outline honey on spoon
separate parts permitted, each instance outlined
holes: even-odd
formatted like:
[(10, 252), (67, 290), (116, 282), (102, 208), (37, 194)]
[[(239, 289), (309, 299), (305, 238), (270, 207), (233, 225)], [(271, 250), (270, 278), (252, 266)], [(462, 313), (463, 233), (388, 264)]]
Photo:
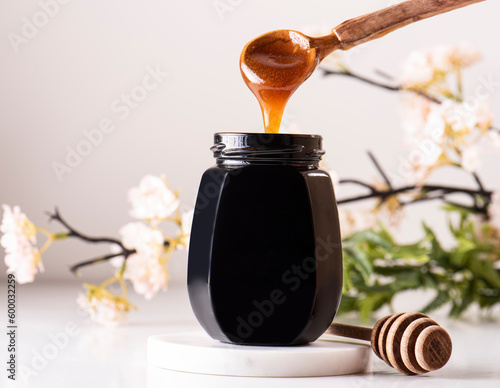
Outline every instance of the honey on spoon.
[(313, 38), (296, 31), (288, 30), (279, 30), (270, 32), (260, 36), (248, 43), (242, 51), (240, 59), (240, 69), (245, 82), (258, 100), (261, 107), (266, 133), (278, 133), (282, 117), (287, 101), (299, 86), (311, 75), (322, 60), (337, 49), (346, 50), (360, 44), (383, 36), (388, 33), (411, 23), (485, 0), (409, 0), (393, 6), (346, 21), (333, 29), (331, 34), (323, 37)]

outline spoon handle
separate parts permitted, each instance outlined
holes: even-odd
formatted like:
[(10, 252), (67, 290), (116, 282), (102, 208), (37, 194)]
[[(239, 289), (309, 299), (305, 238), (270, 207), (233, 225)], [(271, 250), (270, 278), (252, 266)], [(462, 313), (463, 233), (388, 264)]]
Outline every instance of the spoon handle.
[(382, 37), (388, 33), (414, 22), (476, 3), (481, 2), (486, 0), (409, 0), (384, 9), (360, 16), (346, 21), (336, 27), (333, 31), (337, 36), (340, 41), (342, 50), (346, 50), (365, 42)]
[(353, 338), (362, 340), (371, 341), (372, 329), (364, 327), (350, 325), (337, 323), (332, 323), (328, 329), (326, 333), (344, 337)]

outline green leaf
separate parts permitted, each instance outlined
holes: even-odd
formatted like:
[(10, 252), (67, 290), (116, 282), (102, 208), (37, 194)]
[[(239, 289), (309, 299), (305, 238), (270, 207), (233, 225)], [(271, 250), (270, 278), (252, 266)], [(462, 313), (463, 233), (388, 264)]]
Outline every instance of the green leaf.
[(363, 300), (360, 301), (361, 306), (360, 307), (360, 316), (362, 320), (366, 322), (370, 317), (372, 313), (376, 311), (380, 308), (386, 303), (390, 303), (392, 298), (392, 294), (378, 293), (368, 294)]
[(459, 303), (455, 304), (450, 312), (450, 316), (457, 318), (471, 305), (474, 299), (475, 287), (475, 282), (471, 280), (463, 290), (461, 294), (461, 299)]
[(359, 243), (368, 242), (381, 247), (387, 250), (391, 249), (393, 245), (391, 241), (384, 236), (372, 230), (364, 230), (366, 231), (359, 232), (353, 235), (349, 240), (352, 243)]
[(500, 276), (497, 270), (493, 267), (493, 263), (488, 260), (481, 260), (476, 257), (473, 261), (472, 259), (469, 266), (470, 269), (476, 277), (484, 279), (487, 282), (493, 287), (500, 290)]
[(419, 311), (423, 312), (421, 313), (427, 314), (441, 307), (450, 302), (451, 299), (448, 292), (446, 291), (440, 291), (436, 294), (435, 298)]
[(345, 260), (350, 260), (353, 264), (360, 272), (365, 282), (368, 282), (372, 273), (373, 273), (373, 268), (365, 252), (363, 252), (359, 246), (354, 246), (350, 248), (344, 248), (344, 256)]

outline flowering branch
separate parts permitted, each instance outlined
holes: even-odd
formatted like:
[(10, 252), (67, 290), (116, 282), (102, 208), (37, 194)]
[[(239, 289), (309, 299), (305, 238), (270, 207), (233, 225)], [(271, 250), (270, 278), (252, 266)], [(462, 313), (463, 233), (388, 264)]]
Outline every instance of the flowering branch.
[[(84, 261), (76, 264), (70, 267), (71, 272), (76, 275), (79, 269), (89, 265), (107, 261), (113, 258), (122, 256), (126, 261), (130, 255), (136, 253), (136, 249), (127, 249), (122, 242), (117, 239), (106, 237), (91, 237), (78, 231), (67, 222), (61, 215), (58, 208), (56, 206), (54, 213), (46, 212), (50, 220), (55, 220), (65, 227), (68, 231), (66, 234), (67, 237), (74, 237), (84, 241), (96, 244), (101, 243), (110, 243), (115, 244), (121, 248), (119, 252)], [(164, 243), (168, 246), (168, 242)]]
[[(323, 76), (333, 76), (337, 75), (349, 77), (363, 82), (367, 84), (375, 86), (391, 91), (400, 92), (404, 91), (408, 91), (416, 94), (436, 104), (440, 104), (444, 101), (428, 93), (421, 89), (409, 87), (405, 87), (401, 84), (392, 85), (379, 82), (362, 75), (356, 73), (348, 69), (343, 67), (342, 70), (332, 70), (321, 67), (320, 69), (323, 73)], [(392, 77), (384, 72), (378, 70), (377, 73), (381, 74), (386, 78), (392, 79)], [(494, 126), (490, 126), (489, 129), (496, 132), (500, 133), (500, 129)]]
[[(374, 185), (355, 179), (340, 179), (339, 184), (356, 184), (370, 190), (370, 194), (361, 195), (343, 199), (337, 201), (338, 205), (369, 199), (376, 198), (380, 199), (380, 204), (392, 197), (399, 194), (408, 193), (416, 194), (416, 198), (408, 201), (399, 201), (399, 205), (403, 206), (423, 201), (439, 199), (444, 200), (446, 203), (462, 207), (474, 212), (486, 215), (494, 192), (485, 190), (480, 179), (476, 173), (472, 174), (479, 187), (479, 190), (468, 189), (462, 187), (439, 185), (426, 184), (422, 185), (409, 185), (398, 188), (393, 187), (387, 175), (380, 164), (372, 153), (368, 152), (369, 157), (383, 178), (387, 185), (387, 189), (379, 189)], [(474, 200), (474, 206), (469, 207), (445, 200), (446, 195), (457, 193), (466, 194)], [(482, 204), (478, 204), (478, 195), (482, 200)]]
[(84, 261), (74, 265), (70, 267), (70, 271), (74, 274), (76, 275), (77, 274), (79, 269), (89, 265), (91, 265), (107, 261), (113, 258), (123, 256), (125, 260), (127, 259), (130, 254), (137, 252), (134, 250), (132, 251), (127, 252), (129, 253), (121, 252), (115, 253)]
[[(57, 221), (65, 227), (69, 232), (64, 235), (67, 237), (74, 237), (90, 243), (109, 243), (116, 244), (122, 250), (108, 255), (102, 256), (84, 261), (85, 262), (78, 263), (70, 267), (70, 271), (75, 274), (77, 274), (78, 270), (83, 267), (107, 261), (116, 257), (122, 256), (126, 261), (132, 254), (138, 253), (136, 249), (127, 249), (120, 240), (108, 237), (91, 237), (78, 231), (62, 218), (58, 208), (56, 206), (54, 213), (47, 212), (49, 219)], [(164, 240), (163, 244), (164, 248), (169, 247), (171, 241)]]
[(75, 237), (90, 243), (111, 243), (116, 244), (121, 247), (124, 251), (128, 251), (123, 245), (121, 241), (117, 239), (106, 237), (92, 237), (85, 235), (77, 230), (71, 226), (64, 220), (60, 214), (59, 209), (56, 207), (53, 214), (49, 212), (45, 213), (49, 216), (49, 220), (54, 220), (58, 222), (68, 230), (67, 237)]
[(365, 83), (385, 89), (391, 91), (409, 91), (417, 94), (427, 99), (432, 102), (439, 104), (443, 101), (431, 95), (420, 89), (411, 88), (407, 88), (402, 85), (391, 85), (382, 83), (374, 80), (353, 72), (347, 69), (339, 70), (332, 70), (323, 68), (319, 68), (323, 71), (323, 76), (328, 76), (339, 75), (353, 78), (361, 81)]

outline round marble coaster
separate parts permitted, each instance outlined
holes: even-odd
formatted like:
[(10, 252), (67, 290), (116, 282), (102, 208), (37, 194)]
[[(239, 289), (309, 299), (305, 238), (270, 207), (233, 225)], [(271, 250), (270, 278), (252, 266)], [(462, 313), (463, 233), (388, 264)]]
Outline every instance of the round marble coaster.
[(185, 372), (232, 376), (291, 377), (326, 376), (342, 375), (366, 372), (369, 368), (371, 348), (366, 345), (336, 341), (330, 336), (323, 336), (314, 343), (302, 346), (282, 347), (246, 346), (227, 344), (212, 339), (205, 332), (181, 332), (149, 337), (147, 347), (148, 361), (150, 365), (166, 369)]

